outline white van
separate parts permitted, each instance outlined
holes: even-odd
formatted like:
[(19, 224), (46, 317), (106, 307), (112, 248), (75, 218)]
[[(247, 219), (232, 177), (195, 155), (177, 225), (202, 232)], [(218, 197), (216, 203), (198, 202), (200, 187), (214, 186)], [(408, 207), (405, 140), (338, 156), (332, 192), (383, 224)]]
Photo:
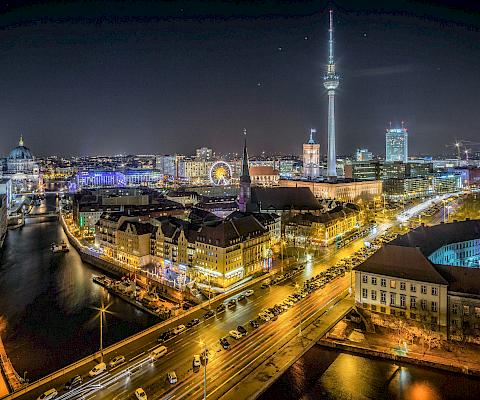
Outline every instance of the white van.
[(163, 346), (160, 346), (156, 348), (150, 353), (150, 357), (152, 361), (154, 361), (165, 355), (167, 352), (167, 347)]
[(37, 399), (38, 400), (50, 400), (55, 398), (58, 394), (57, 390), (54, 388), (52, 388), (40, 395)]
[(106, 371), (107, 365), (103, 362), (98, 364), (90, 371), (89, 372), (89, 376), (93, 377), (98, 375), (105, 371)]

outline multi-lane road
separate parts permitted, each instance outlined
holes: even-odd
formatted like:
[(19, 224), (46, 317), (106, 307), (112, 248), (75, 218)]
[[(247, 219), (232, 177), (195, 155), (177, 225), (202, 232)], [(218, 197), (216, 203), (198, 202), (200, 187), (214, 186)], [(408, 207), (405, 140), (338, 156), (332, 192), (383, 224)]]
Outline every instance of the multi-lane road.
[[(262, 290), (260, 282), (248, 288), (254, 289), (254, 294), (238, 302), (234, 307), (207, 319), (203, 317), (209, 306), (190, 314), (170, 326), (166, 326), (134, 342), (120, 348), (106, 358), (106, 362), (118, 355), (124, 355), (127, 361), (97, 377), (89, 378), (87, 373), (95, 364), (93, 362), (33, 390), (19, 398), (24, 399), (34, 399), (53, 386), (59, 391), (58, 399), (133, 399), (135, 388), (142, 387), (150, 398), (181, 399), (192, 399), (203, 398), (204, 383), (203, 366), (193, 369), (193, 355), (201, 353), (204, 345), (208, 350), (209, 357), (206, 383), (207, 397), (211, 399), (219, 398), (238, 383), (244, 374), (273, 354), (294, 335), (298, 334), (300, 321), (306, 326), (319, 316), (320, 310), (345, 294), (352, 282), (350, 274), (335, 279), (323, 288), (317, 290), (280, 315), (277, 320), (264, 323), (258, 328), (252, 328), (249, 324), (249, 320), (255, 319), (262, 310), (280, 302), (295, 290), (295, 284), (302, 286), (303, 282), (341, 259), (349, 256), (363, 245), (363, 241), (370, 240), (390, 227), (394, 223), (382, 223), (375, 233), (366, 238), (360, 239), (339, 250), (330, 248), (313, 264), (307, 262), (305, 268), (299, 275)], [(159, 345), (157, 338), (161, 332), (179, 324), (185, 324), (194, 317), (200, 319), (199, 324), (168, 340), (164, 344), (168, 349), (168, 353), (155, 362), (150, 361), (149, 353)], [(224, 350), (219, 343), (220, 338), (228, 335), (229, 330), (236, 329), (239, 324), (249, 330), (247, 335), (238, 340), (228, 337), (231, 346), (231, 350)], [(71, 391), (65, 391), (63, 387), (68, 380), (75, 375), (83, 375), (84, 383)], [(177, 384), (170, 384), (167, 379), (168, 371), (175, 371), (178, 378)], [(211, 301), (212, 310), (221, 302), (227, 303), (229, 299)], [(232, 298), (239, 297), (237, 292)]]

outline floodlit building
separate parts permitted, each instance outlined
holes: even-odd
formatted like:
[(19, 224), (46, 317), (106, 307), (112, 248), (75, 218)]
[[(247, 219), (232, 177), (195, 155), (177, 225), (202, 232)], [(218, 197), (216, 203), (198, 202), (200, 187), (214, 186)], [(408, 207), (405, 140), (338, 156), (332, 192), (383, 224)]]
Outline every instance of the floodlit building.
[(303, 177), (310, 179), (317, 179), (320, 175), (320, 144), (316, 143), (312, 135), (317, 131), (311, 128), (309, 141), (303, 145)]
[(250, 166), (249, 169), (252, 185), (261, 186), (267, 187), (278, 186), (280, 178), (279, 171), (270, 166)]
[(385, 318), (400, 318), (412, 325), (439, 332), (453, 340), (472, 341), (480, 343), (480, 255), (480, 220), (468, 220), (428, 227), (423, 225), (390, 242), (354, 269), (355, 273), (355, 299), (357, 307), (361, 308), (376, 323), (381, 324)]
[(356, 161), (369, 161), (373, 159), (373, 155), (372, 152), (368, 151), (368, 149), (357, 149), (356, 152)]
[(408, 159), (408, 134), (407, 129), (402, 126), (402, 128), (390, 128), (386, 130), (386, 155), (385, 160), (388, 162), (401, 161), (406, 163)]
[(5, 194), (0, 194), (0, 250), (3, 245), (3, 244), (7, 231), (8, 222), (7, 217), (7, 199)]

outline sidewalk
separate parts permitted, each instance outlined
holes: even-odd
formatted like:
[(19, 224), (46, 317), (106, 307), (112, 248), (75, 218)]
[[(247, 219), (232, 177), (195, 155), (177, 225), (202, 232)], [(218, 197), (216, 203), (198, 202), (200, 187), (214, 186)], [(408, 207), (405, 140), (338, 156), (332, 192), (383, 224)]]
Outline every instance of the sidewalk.
[(471, 344), (462, 344), (454, 342), (448, 342), (448, 350), (441, 348), (435, 348), (428, 350), (427, 345), (423, 349), (421, 344), (407, 344), (407, 351), (400, 351), (398, 341), (398, 335), (381, 327), (379, 332), (371, 333), (356, 334), (353, 341), (347, 338), (343, 340), (331, 337), (322, 339), (319, 344), (327, 347), (341, 349), (347, 351), (364, 355), (388, 359), (403, 362), (470, 375), (480, 376), (480, 346)]

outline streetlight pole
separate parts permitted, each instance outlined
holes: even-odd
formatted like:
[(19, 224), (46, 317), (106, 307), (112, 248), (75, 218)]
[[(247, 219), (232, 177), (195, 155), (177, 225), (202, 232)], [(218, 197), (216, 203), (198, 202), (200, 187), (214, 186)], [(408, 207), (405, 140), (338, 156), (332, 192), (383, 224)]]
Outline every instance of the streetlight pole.
[(102, 307), (100, 310), (100, 316), (99, 314), (100, 322), (100, 350), (101, 360), (99, 361), (103, 362), (103, 317), (106, 310), (102, 305)]
[(200, 344), (203, 345), (204, 351), (204, 355), (203, 359), (204, 363), (204, 377), (203, 375), (204, 388), (203, 399), (206, 400), (207, 384), (207, 357), (208, 357), (207, 353), (206, 342), (201, 341)]
[[(299, 331), (299, 335), (301, 338), (302, 334), (302, 308), (300, 303), (299, 309), (300, 315)], [(299, 287), (298, 283), (295, 284), (295, 288), (298, 292)]]

